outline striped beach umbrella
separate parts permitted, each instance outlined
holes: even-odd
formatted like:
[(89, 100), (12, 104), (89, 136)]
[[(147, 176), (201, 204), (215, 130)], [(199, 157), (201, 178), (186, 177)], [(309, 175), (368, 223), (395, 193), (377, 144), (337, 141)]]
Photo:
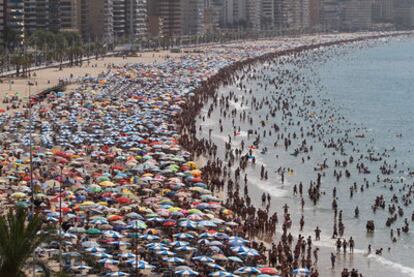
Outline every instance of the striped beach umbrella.
[(187, 270), (181, 270), (175, 271), (175, 274), (179, 276), (195, 276), (199, 275), (199, 273), (190, 269), (185, 269)]
[(242, 267), (236, 270), (234, 273), (239, 274), (259, 274), (261, 273), (260, 270), (254, 267), (246, 266), (248, 267)]

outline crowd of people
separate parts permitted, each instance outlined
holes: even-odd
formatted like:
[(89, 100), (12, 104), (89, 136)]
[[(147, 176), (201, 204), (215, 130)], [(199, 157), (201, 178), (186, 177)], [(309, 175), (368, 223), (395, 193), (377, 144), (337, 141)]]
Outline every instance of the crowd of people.
[[(57, 239), (36, 249), (37, 256), (47, 260), (53, 257), (64, 262), (64, 269), (79, 274), (96, 274), (112, 276), (138, 275), (215, 276), (252, 275), (265, 274), (276, 276), (308, 275), (314, 277), (318, 276), (318, 250), (311, 236), (292, 236), (293, 225), (290, 206), (285, 205), (282, 212), (269, 213), (273, 198), (268, 194), (262, 195), (262, 206), (253, 205), (256, 200), (249, 197), (249, 177), (244, 170), (255, 162), (254, 149), (260, 147), (261, 135), (254, 129), (250, 135), (256, 139), (252, 145), (242, 145), (235, 151), (230, 134), (223, 154), (209, 138), (198, 138), (196, 120), (207, 102), (213, 98), (214, 104), (209, 107), (209, 115), (219, 106), (223, 119), (239, 117), (256, 125), (266, 126), (265, 122), (255, 122), (247, 116), (230, 110), (228, 101), (240, 96), (233, 95), (226, 99), (219, 96), (218, 87), (234, 84), (255, 72), (255, 65), (272, 62), (282, 56), (295, 56), (304, 51), (381, 36), (377, 34), (347, 34), (277, 40), (259, 45), (249, 44), (238, 46), (211, 46), (202, 53), (187, 55), (180, 59), (154, 63), (119, 66), (110, 65), (106, 73), (97, 78), (87, 77), (74, 91), (50, 93), (44, 99), (34, 98), (26, 109), (4, 111), (0, 116), (1, 132), (1, 200), (4, 207), (18, 206), (28, 208), (34, 205), (35, 212), (43, 215), (45, 224), (58, 227)], [(280, 126), (272, 125), (270, 130), (264, 132), (263, 136), (280, 136), (286, 150), (292, 150), (292, 145), (302, 134), (279, 135)], [(290, 102), (278, 100), (279, 106), (274, 107), (273, 113), (284, 113), (283, 119), (288, 120)], [(309, 197), (317, 201), (321, 194), (319, 177), (309, 187)], [(251, 106), (259, 108), (267, 105), (268, 100), (255, 98)], [(201, 169), (193, 159), (202, 155), (209, 158)], [(305, 139), (295, 155), (311, 150)], [(341, 241), (341, 248), (351, 250), (351, 239)], [(279, 170), (281, 176), (292, 174), (293, 168)], [(332, 141), (327, 146), (340, 148), (341, 142)], [(338, 230), (341, 237), (341, 210), (338, 214)], [(304, 197), (302, 184), (294, 194)], [(270, 174), (263, 167), (262, 178), (267, 179)], [(275, 238), (278, 225), (282, 227), (280, 237)], [(320, 239), (321, 229), (315, 229), (316, 240)], [(410, 201), (412, 193), (406, 193), (406, 202)], [(306, 224), (303, 217), (300, 229)], [(240, 131), (236, 129), (230, 131), (235, 134)], [(407, 186), (406, 191), (413, 191)]]

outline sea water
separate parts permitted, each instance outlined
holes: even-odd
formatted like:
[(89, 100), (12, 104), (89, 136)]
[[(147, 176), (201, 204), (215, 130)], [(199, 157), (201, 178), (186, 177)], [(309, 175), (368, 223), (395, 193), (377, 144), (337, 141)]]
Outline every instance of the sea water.
[[(333, 174), (333, 159), (344, 159), (340, 154), (322, 147), (320, 141), (307, 139), (315, 149), (308, 155), (312, 158), (303, 164), (300, 158), (292, 156), (290, 151), (285, 151), (282, 146), (274, 147), (275, 135), (261, 139), (260, 148), (266, 147), (270, 150), (264, 156), (258, 149), (255, 153), (257, 163), (248, 167), (246, 171), (249, 177), (249, 194), (254, 204), (260, 208), (262, 192), (269, 193), (272, 197), (270, 212), (278, 212), (280, 219), (285, 203), (289, 206), (293, 220), (292, 235), (296, 238), (299, 233), (299, 221), (302, 214), (305, 218), (305, 226), (302, 234), (306, 236), (311, 235), (314, 239), (314, 230), (317, 226), (322, 230), (321, 241), (313, 243), (320, 248), (318, 268), (322, 276), (339, 276), (343, 267), (356, 268), (365, 276), (414, 276), (414, 232), (403, 233), (394, 244), (390, 238), (390, 228), (384, 226), (389, 210), (377, 210), (375, 214), (371, 208), (376, 196), (383, 194), (388, 205), (393, 194), (401, 195), (398, 191), (402, 184), (395, 181), (393, 191), (389, 190), (390, 184), (385, 182), (375, 182), (380, 162), (363, 161), (373, 173), (366, 175), (357, 174), (355, 163), (351, 166), (351, 179), (342, 178), (338, 183)], [(385, 151), (389, 154), (388, 162), (393, 163), (397, 160), (398, 170), (389, 177), (394, 180), (401, 180), (410, 185), (413, 181), (407, 172), (414, 171), (414, 122), (414, 40), (394, 39), (387, 43), (381, 43), (368, 47), (345, 47), (332, 53), (325, 59), (299, 67), (285, 63), (284, 68), (300, 73), (304, 81), (294, 86), (298, 106), (305, 97), (316, 101), (315, 107), (307, 107), (308, 111), (314, 112), (315, 121), (321, 123), (326, 119), (320, 114), (324, 111), (332, 112), (331, 121), (321, 128), (325, 136), (339, 137), (347, 130), (352, 129), (351, 134), (365, 136), (352, 138), (354, 145), (346, 145), (346, 152), (355, 158), (362, 154), (366, 155), (368, 150), (381, 153)], [(344, 239), (348, 239), (352, 236), (356, 244), (354, 254), (336, 253), (335, 240), (331, 238), (333, 222), (332, 199), (332, 190), (335, 185), (337, 189), (338, 200), (338, 209), (343, 211), (343, 221), (345, 225)], [(200, 136), (208, 137), (208, 129), (212, 129), (211, 139), (222, 151), (228, 135), (232, 135), (231, 118), (223, 119), (224, 132), (220, 132), (218, 122), (221, 117), (217, 109), (207, 121), (198, 120), (203, 129)], [(317, 173), (314, 169), (316, 165), (322, 163), (326, 158), (330, 167), (322, 181), (322, 196), (317, 205), (313, 205), (307, 195), (309, 180), (315, 180)], [(241, 132), (231, 140), (234, 148), (239, 147), (242, 139), (248, 145), (252, 143), (253, 137), (247, 138), (247, 130), (252, 127), (247, 123), (235, 123), (241, 128)], [(231, 108), (240, 111), (246, 110), (257, 122), (264, 119), (268, 113), (266, 109), (251, 111), (249, 106), (241, 106), (240, 103), (230, 102)], [(247, 89), (252, 89), (254, 97), (261, 98), (269, 96), (273, 91), (263, 89), (256, 79), (245, 83)], [(360, 186), (365, 180), (376, 184), (363, 192), (356, 193), (350, 198), (349, 188), (355, 181)], [(304, 183), (305, 209), (301, 209), (300, 198), (292, 194), (293, 184)], [(401, 227), (404, 218), (408, 218), (412, 228), (411, 215), (414, 205), (404, 207), (404, 214), (391, 228)], [(276, 171), (279, 167), (292, 168), (294, 174), (286, 175), (283, 185)], [(268, 124), (275, 123), (294, 132), (295, 127), (286, 125), (279, 115), (270, 119)], [(219, 95), (228, 95), (230, 91), (250, 97), (233, 86), (220, 88)], [(373, 235), (367, 234), (365, 226), (367, 220), (374, 220), (376, 227)], [(367, 254), (367, 248), (370, 243), (374, 249), (384, 248), (383, 255)], [(260, 165), (265, 166), (270, 175), (268, 180), (260, 180)], [(337, 263), (335, 269), (331, 269), (329, 258), (330, 252), (337, 254)], [(258, 64), (257, 68), (271, 79), (273, 72)], [(357, 205), (360, 211), (359, 219), (354, 218), (354, 210)], [(204, 109), (201, 115), (206, 115), (208, 109)], [(304, 120), (303, 116), (298, 116), (296, 120)], [(275, 239), (276, 243), (280, 236), (279, 232)], [(282, 87), (278, 93), (284, 93)], [(317, 52), (308, 55), (319, 55)], [(279, 223), (278, 231), (282, 230)]]

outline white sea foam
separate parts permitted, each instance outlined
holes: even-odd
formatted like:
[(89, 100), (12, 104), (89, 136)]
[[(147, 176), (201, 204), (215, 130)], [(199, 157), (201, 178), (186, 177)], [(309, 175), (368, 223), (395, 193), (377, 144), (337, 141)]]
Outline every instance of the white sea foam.
[(408, 276), (414, 277), (414, 268), (408, 267), (403, 265), (396, 262), (391, 261), (383, 257), (378, 255), (377, 255), (372, 254), (368, 255), (368, 258), (384, 265), (390, 268), (392, 268), (399, 271), (400, 272), (405, 274)]
[(245, 105), (246, 106), (241, 106), (240, 102), (229, 101), (229, 104), (237, 110), (239, 111), (241, 110), (245, 110), (249, 109), (249, 107)]
[(268, 180), (266, 181), (259, 178), (255, 176), (249, 176), (249, 183), (250, 183), (262, 190), (268, 193), (272, 196), (275, 197), (284, 197), (288, 195), (288, 191), (284, 189), (278, 188), (276, 184), (273, 183)]
[(246, 131), (240, 131), (238, 135), (238, 137), (247, 137), (248, 136), (248, 132)]

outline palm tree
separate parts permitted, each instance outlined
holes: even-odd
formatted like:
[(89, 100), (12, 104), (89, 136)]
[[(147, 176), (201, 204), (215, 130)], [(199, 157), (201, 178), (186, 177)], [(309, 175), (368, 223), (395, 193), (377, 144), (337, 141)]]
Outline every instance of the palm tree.
[(23, 53), (16, 53), (15, 55), (14, 53), (12, 57), (11, 55), (11, 59), (10, 62), (15, 66), (16, 72), (16, 76), (19, 77), (20, 75), (20, 71), (24, 64), (24, 57)]
[(59, 70), (62, 70), (62, 67), (65, 54), (67, 50), (67, 46), (68, 44), (66, 36), (61, 32), (59, 33), (57, 33), (55, 37), (55, 47), (54, 52), (56, 56), (56, 60), (58, 60), (60, 64), (59, 66)]
[(33, 215), (28, 221), (28, 213), (23, 208), (19, 208), (16, 210), (9, 210), (8, 214), (4, 215), (0, 217), (0, 276), (19, 277), (24, 276), (23, 269), (27, 261), (37, 247), (46, 239), (46, 235), (38, 234), (42, 227), (42, 219), (37, 215)]

